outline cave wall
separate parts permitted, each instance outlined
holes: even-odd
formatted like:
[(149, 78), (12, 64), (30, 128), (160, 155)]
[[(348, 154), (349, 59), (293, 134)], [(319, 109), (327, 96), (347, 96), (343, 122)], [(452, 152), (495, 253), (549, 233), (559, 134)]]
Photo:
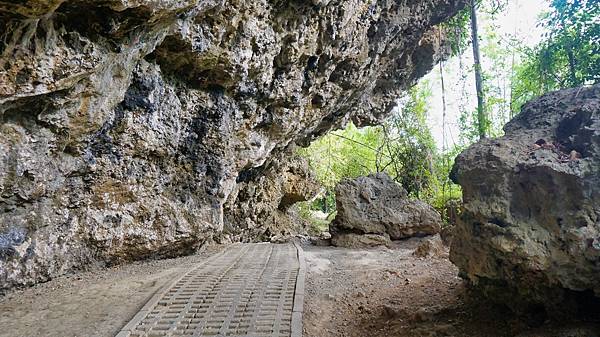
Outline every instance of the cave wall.
[[(220, 237), (224, 228), (240, 240), (255, 240), (267, 231), (260, 228), (271, 210), (281, 212), (282, 200), (272, 200), (274, 207), (267, 207), (265, 197), (303, 199), (274, 185), (306, 175), (290, 170), (285, 179), (261, 179), (288, 158), (294, 144), (306, 145), (316, 137), (351, 120), (360, 125), (373, 124), (390, 112), (399, 93), (428, 71), (448, 50), (434, 26), (451, 16), (465, 4), (463, 0), (323, 0), (303, 1), (255, 0), (150, 0), (42, 0), (0, 1), (0, 165), (0, 289), (36, 283), (96, 263), (104, 264), (149, 257), (181, 255)], [(264, 205), (262, 215), (252, 214), (257, 199)]]

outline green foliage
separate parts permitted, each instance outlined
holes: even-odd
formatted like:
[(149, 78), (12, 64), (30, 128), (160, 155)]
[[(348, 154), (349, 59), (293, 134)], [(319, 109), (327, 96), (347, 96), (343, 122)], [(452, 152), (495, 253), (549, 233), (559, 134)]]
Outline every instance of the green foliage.
[(550, 2), (551, 11), (542, 18), (539, 24), (548, 28), (548, 32), (542, 42), (534, 48), (524, 48), (522, 51), (525, 56), (523, 62), (516, 69), (514, 77), (513, 110), (518, 110), (524, 103), (549, 91), (583, 85), (600, 83), (600, 3), (596, 0), (554, 0)]
[(385, 172), (405, 188), (411, 197), (422, 199), (442, 208), (449, 198), (460, 198), (460, 190), (448, 181), (448, 174), (452, 161), (450, 156), (455, 153), (438, 155), (432, 135), (427, 125), (428, 99), (431, 95), (431, 91), (427, 83), (423, 83), (410, 90), (406, 96), (400, 100), (400, 106), (391, 117), (380, 126), (358, 129), (351, 123), (343, 130), (332, 132), (312, 143), (310, 147), (300, 150), (300, 154), (306, 157), (326, 191), (323, 197), (319, 198), (309, 205), (309, 209), (331, 213), (335, 208), (334, 189), (338, 182), (345, 178), (353, 178), (377, 172)]
[(344, 130), (335, 131), (313, 142), (309, 148), (299, 150), (300, 154), (308, 158), (311, 166), (315, 171), (318, 179), (326, 189), (332, 190), (339, 181), (344, 178), (352, 178), (368, 174), (375, 171), (376, 161), (376, 149), (381, 130), (378, 128), (365, 128), (361, 130), (357, 129), (353, 124), (349, 124)]
[(427, 100), (431, 95), (431, 91), (427, 83), (423, 83), (420, 87), (413, 88), (401, 102), (401, 108), (385, 122), (381, 128), (383, 136), (379, 143), (379, 154), (377, 164), (377, 170), (386, 172), (404, 187), (412, 196), (419, 198), (436, 182), (433, 167), (435, 152), (435, 144), (427, 123)]
[[(501, 21), (495, 19), (508, 8), (508, 0), (478, 0), (477, 5), (478, 12), (484, 16), (485, 27), (480, 30), (480, 42), (483, 59), (483, 76), (485, 104), (484, 110), (485, 120), (484, 129), (491, 137), (502, 136), (502, 126), (520, 111), (523, 104), (550, 91), (571, 87), (600, 83), (600, 0), (547, 0), (549, 11), (540, 18), (538, 24), (548, 31), (540, 44), (532, 48), (524, 46), (517, 36), (516, 27), (514, 34), (499, 34)], [(451, 40), (454, 54), (460, 57), (466, 50), (470, 42), (469, 25), (469, 7), (444, 25)], [(464, 107), (470, 105), (462, 103), (459, 122), (461, 144), (470, 144), (478, 140), (479, 124), (476, 110)], [(461, 75), (464, 79), (472, 77), (473, 69), (463, 69), (461, 60)], [(474, 91), (462, 95), (472, 97), (476, 95)]]
[(547, 17), (542, 20), (541, 24), (550, 28), (545, 47), (551, 53), (550, 59), (556, 58), (567, 62), (568, 75), (562, 78), (566, 86), (575, 86), (600, 82), (600, 3), (596, 0), (553, 0), (551, 5), (553, 9)]
[[(453, 17), (440, 25), (444, 30), (446, 37), (450, 44), (452, 52), (451, 56), (456, 56), (462, 54), (468, 47), (471, 41), (471, 34), (469, 29), (470, 21), (470, 9), (468, 5)], [(478, 8), (488, 15), (493, 16), (506, 8), (508, 0), (479, 0), (477, 3)]]
[[(500, 34), (497, 19), (508, 7), (508, 0), (479, 0), (477, 4), (477, 11), (483, 19), (484, 27), (478, 27), (480, 41), (479, 45), (482, 58), (482, 66), (479, 70), (482, 76), (484, 105), (483, 106), (483, 114), (481, 122), (478, 109), (471, 109), (468, 98), (476, 96), (476, 91), (468, 92), (464, 83), (461, 102), (459, 109), (460, 142), (462, 146), (474, 143), (479, 139), (481, 134), (493, 137), (502, 135), (502, 127), (512, 116), (510, 106), (511, 70), (514, 59), (515, 50), (518, 43), (517, 38)], [(456, 30), (463, 32), (462, 39), (462, 50), (468, 54), (467, 49), (472, 41), (470, 31), (470, 8), (466, 8), (466, 13), (460, 14), (466, 17), (456, 20), (458, 26)], [(462, 53), (457, 55), (460, 60), (460, 71), (461, 81), (470, 83), (472, 76), (475, 76), (475, 64), (468, 68), (463, 68)]]
[(380, 128), (365, 128), (360, 130), (350, 123), (344, 130), (335, 131), (313, 142), (310, 147), (299, 150), (299, 154), (307, 158), (319, 181), (325, 189), (324, 195), (311, 203), (310, 209), (322, 211), (329, 214), (335, 209), (335, 187), (343, 178), (354, 178), (376, 172), (376, 147), (381, 132)]
[(308, 202), (301, 202), (297, 204), (298, 213), (302, 219), (306, 220), (310, 224), (311, 234), (317, 235), (320, 233), (327, 231), (331, 219), (328, 218), (324, 219), (314, 216), (313, 212), (314, 212), (315, 208), (312, 203)]
[(467, 27), (470, 22), (470, 12), (469, 8), (465, 8), (459, 12), (459, 13), (441, 25), (451, 46), (452, 56), (461, 55), (468, 46), (470, 37), (470, 33)]
[[(477, 9), (485, 18), (480, 41), (482, 55), (485, 62), (483, 66), (485, 131), (492, 137), (501, 136), (503, 125), (517, 113), (523, 104), (550, 91), (583, 85), (600, 83), (600, 0), (547, 0), (550, 10), (541, 17), (538, 24), (548, 30), (543, 41), (533, 48), (525, 47), (516, 35), (499, 34), (499, 21), (495, 18), (507, 8), (508, 0), (479, 0)], [(461, 34), (449, 34), (453, 40), (453, 46), (459, 46), (455, 52), (465, 51), (469, 44), (468, 12), (460, 14), (447, 25), (447, 30)], [(466, 145), (477, 140), (479, 123), (476, 115), (477, 111), (466, 109), (461, 112), (459, 123), (461, 130), (461, 142)]]

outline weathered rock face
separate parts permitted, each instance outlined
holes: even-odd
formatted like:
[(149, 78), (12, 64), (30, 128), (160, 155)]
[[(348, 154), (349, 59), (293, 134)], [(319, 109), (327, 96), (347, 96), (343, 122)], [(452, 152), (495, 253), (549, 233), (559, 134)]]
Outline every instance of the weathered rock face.
[(360, 177), (353, 180), (347, 179), (339, 183), (336, 187), (336, 202), (337, 214), (330, 226), (330, 231), (332, 235), (332, 243), (337, 246), (349, 247), (354, 246), (365, 246), (385, 244), (389, 243), (390, 239), (396, 240), (416, 236), (421, 236), (435, 234), (441, 230), (441, 217), (430, 205), (418, 200), (409, 200), (405, 190), (385, 173), (378, 173), (364, 177)]
[(422, 240), (414, 251), (412, 255), (416, 257), (423, 258), (448, 258), (448, 250), (439, 234), (438, 234), (422, 239)]
[(368, 234), (364, 233), (344, 232), (343, 231), (334, 234), (331, 239), (331, 243), (333, 246), (349, 248), (366, 248), (380, 246), (387, 246), (391, 245), (391, 241), (388, 234)]
[(225, 224), (223, 232), (234, 241), (249, 241), (258, 239), (267, 240), (274, 236), (288, 236), (292, 234), (305, 232), (304, 223), (293, 211), (290, 207), (295, 203), (309, 200), (320, 192), (321, 186), (316, 180), (305, 159), (292, 156), (285, 159), (281, 156), (256, 169), (245, 172), (246, 176), (239, 176), (235, 187), (224, 206)]
[[(0, 289), (41, 281), (96, 261), (117, 261), (186, 253), (221, 233), (224, 226), (243, 229), (258, 225), (271, 215), (253, 214), (253, 200), (262, 198), (249, 189), (262, 183), (256, 168), (264, 172), (294, 143), (305, 144), (320, 135), (353, 119), (359, 125), (373, 122), (389, 113), (399, 92), (428, 71), (444, 52), (433, 26), (457, 12), (464, 0), (429, 0), (408, 2), (381, 0), (288, 1), (270, 0), (150, 0), (48, 0), (0, 1), (0, 149)], [(282, 192), (287, 201), (273, 200), (275, 207), (300, 198), (291, 191)], [(280, 183), (280, 179), (267, 179), (265, 183)], [(241, 214), (250, 214), (250, 225)], [(267, 213), (272, 208), (260, 206)]]
[(564, 314), (565, 302), (582, 298), (588, 303), (593, 294), (600, 295), (600, 86), (551, 93), (526, 105), (521, 113), (505, 127), (505, 136), (498, 139), (484, 140), (470, 147), (458, 157), (453, 172), (453, 178), (463, 187), (464, 211), (455, 231), (451, 252), (451, 259), (471, 281), (492, 296), (506, 300), (510, 304), (545, 304), (551, 310), (553, 305), (560, 304)]

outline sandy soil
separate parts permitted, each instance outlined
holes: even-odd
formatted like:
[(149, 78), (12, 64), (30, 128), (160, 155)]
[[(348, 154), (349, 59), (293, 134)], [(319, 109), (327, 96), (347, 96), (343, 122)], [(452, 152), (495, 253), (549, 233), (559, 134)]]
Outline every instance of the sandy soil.
[(457, 269), (448, 261), (446, 252), (435, 258), (417, 258), (412, 255), (420, 239), (396, 242), (393, 249), (383, 248), (360, 250), (309, 246), (305, 247), (308, 270), (306, 290), (308, 295), (305, 304), (304, 329), (306, 337), (401, 337), (440, 336), (469, 337), (502, 337), (506, 336), (539, 337), (590, 337), (599, 336), (600, 327), (581, 323), (547, 322), (541, 327), (534, 328), (510, 313), (507, 309), (478, 300), (467, 291), (461, 279), (457, 277)]
[(218, 251), (224, 247), (210, 247), (205, 251), (196, 255), (174, 259), (147, 261), (100, 270), (95, 270), (70, 276), (61, 277), (28, 289), (13, 291), (0, 298), (0, 337), (101, 337), (114, 336), (139, 310), (156, 291), (195, 264)]

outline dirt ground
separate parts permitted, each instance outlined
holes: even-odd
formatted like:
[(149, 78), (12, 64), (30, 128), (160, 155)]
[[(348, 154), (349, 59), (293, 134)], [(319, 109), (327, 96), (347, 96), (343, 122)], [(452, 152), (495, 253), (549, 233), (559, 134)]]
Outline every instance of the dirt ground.
[(461, 279), (457, 277), (458, 269), (448, 261), (447, 252), (435, 258), (416, 258), (412, 254), (421, 239), (413, 239), (396, 243), (394, 247), (362, 250), (309, 246), (305, 247), (308, 271), (306, 289), (308, 296), (305, 302), (304, 337), (401, 337), (442, 336), (465, 337), (590, 337), (599, 336), (600, 327), (581, 323), (547, 322), (542, 326), (534, 328), (513, 315), (507, 309), (474, 298), (466, 289)]
[[(429, 336), (484, 337), (518, 336), (523, 337), (589, 337), (600, 336), (598, 327), (586, 326), (576, 328), (549, 323), (537, 330), (531, 328), (502, 308), (472, 299), (457, 276), (457, 270), (445, 256), (432, 258), (416, 258), (412, 254), (421, 239), (413, 239), (396, 243), (393, 249), (384, 248), (357, 250), (328, 247), (305, 246), (308, 270), (306, 289), (304, 325), (304, 337), (412, 337)], [(0, 337), (113, 337), (160, 287), (223, 247), (213, 247), (197, 255), (175, 259), (143, 262), (63, 277), (23, 290), (14, 291), (0, 298)]]
[(181, 258), (140, 262), (107, 269), (90, 271), (60, 278), (22, 290), (13, 291), (0, 298), (0, 337), (105, 337), (114, 336), (140, 309), (158, 289), (199, 262), (223, 248), (214, 246), (196, 255)]

